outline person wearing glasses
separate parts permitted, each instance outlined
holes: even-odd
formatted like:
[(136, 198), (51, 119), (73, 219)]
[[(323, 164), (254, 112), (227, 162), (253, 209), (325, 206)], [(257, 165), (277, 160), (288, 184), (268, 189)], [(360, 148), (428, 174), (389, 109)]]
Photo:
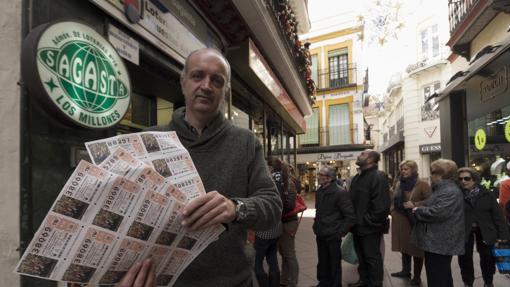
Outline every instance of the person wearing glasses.
[(416, 224), (412, 231), (411, 239), (411, 243), (424, 251), (426, 274), (428, 286), (439, 287), (453, 287), (453, 280), (451, 270), (451, 264), (452, 256), (457, 255), (464, 254), (464, 238), (465, 234), (464, 221), (464, 211), (463, 194), (456, 183), (457, 173), (457, 166), (455, 162), (445, 159), (439, 159), (431, 163), (431, 178), (432, 194), (421, 206), (415, 207), (412, 210), (416, 219)]
[(320, 287), (334, 287), (341, 286), (342, 273), (341, 266), (341, 245), (342, 239), (348, 232), (355, 221), (354, 209), (348, 192), (337, 184), (336, 179), (336, 172), (334, 168), (326, 166), (321, 168), (318, 174), (318, 179), (320, 186), (316, 193), (316, 200), (315, 205), (316, 209), (316, 213), (313, 225), (313, 230), (316, 236), (317, 250), (318, 254), (317, 277)]
[(473, 286), (474, 280), (473, 253), (473, 248), (475, 241), (480, 258), (480, 266), (485, 287), (489, 287), (493, 286), (493, 276), (495, 273), (495, 260), (491, 253), (494, 243), (498, 240), (505, 240), (509, 239), (510, 235), (503, 216), (493, 193), (485, 189), (479, 184), (480, 178), (478, 172), (471, 168), (467, 167), (463, 167), (458, 170), (458, 182), (464, 194), (464, 204), (466, 239), (465, 244), (465, 254), (458, 257), (458, 263), (460, 267), (463, 281), (466, 287)]
[(412, 215), (411, 209), (416, 206), (420, 206), (431, 194), (431, 189), (428, 183), (418, 178), (418, 167), (416, 162), (412, 160), (404, 160), (399, 164), (400, 176), (394, 188), (391, 231), (392, 233), (392, 251), (400, 252), (402, 256), (402, 270), (391, 274), (392, 277), (411, 278), (411, 258), (414, 263), (413, 266), (414, 275), (410, 282), (411, 286), (418, 286), (421, 282), (421, 272), (423, 265), (423, 259), (424, 255), (423, 251), (410, 243), (410, 238), (412, 229), (415, 223), (415, 219)]

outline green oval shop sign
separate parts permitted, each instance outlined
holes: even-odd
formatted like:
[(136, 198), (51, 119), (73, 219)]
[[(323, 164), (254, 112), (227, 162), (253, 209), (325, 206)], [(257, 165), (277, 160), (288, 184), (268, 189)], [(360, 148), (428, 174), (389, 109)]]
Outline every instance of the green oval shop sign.
[(25, 40), (23, 45), (22, 64), (24, 83), (28, 86), (30, 92), (39, 96), (47, 108), (58, 111), (59, 116), (69, 119), (72, 123), (89, 128), (108, 128), (118, 123), (123, 117), (129, 105), (130, 93), (130, 82), (127, 70), (122, 60), (115, 50), (105, 38), (90, 27), (80, 23), (68, 21), (39, 26), (31, 32)]

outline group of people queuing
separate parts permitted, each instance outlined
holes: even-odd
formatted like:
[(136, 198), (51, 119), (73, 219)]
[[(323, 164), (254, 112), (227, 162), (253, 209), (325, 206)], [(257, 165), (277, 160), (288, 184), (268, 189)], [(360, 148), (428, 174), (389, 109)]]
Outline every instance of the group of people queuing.
[[(410, 160), (405, 160), (399, 164), (399, 176), (392, 185), (389, 181), (386, 174), (377, 168), (380, 154), (372, 150), (365, 150), (357, 157), (358, 174), (353, 177), (348, 186), (338, 184), (334, 168), (326, 166), (320, 169), (318, 179), (320, 186), (316, 194), (316, 214), (313, 229), (316, 236), (318, 257), (317, 278), (320, 287), (331, 286), (341, 286), (341, 249), (342, 239), (348, 232), (352, 233), (355, 251), (358, 258), (359, 280), (348, 287), (375, 286), (383, 286), (383, 235), (390, 227), (388, 215), (391, 211), (391, 225), (392, 251), (401, 252), (402, 270), (391, 274), (391, 276), (407, 279), (412, 287), (422, 285), (421, 274), (425, 265), (428, 286), (453, 286), (451, 266), (452, 257), (457, 256), (463, 282), (466, 287), (473, 286), (474, 281), (473, 248), (475, 243), (480, 256), (480, 267), (485, 287), (493, 286), (493, 277), (495, 273), (495, 261), (491, 251), (497, 241), (505, 241), (510, 239), (508, 224), (494, 194), (481, 186), (479, 172), (469, 167), (459, 168), (452, 160), (440, 159), (432, 162), (430, 182), (419, 178), (417, 162)], [(510, 214), (510, 203), (506, 203), (508, 214)]]
[[(277, 157), (269, 157), (268, 164), (271, 176), (277, 188), (283, 205), (281, 219), (271, 229), (255, 232), (255, 238), (254, 247), (256, 252), (254, 268), (259, 287), (274, 287), (283, 286), (296, 287), (298, 282), (299, 268), (295, 247), (295, 235), (297, 231), (299, 223), (297, 214), (285, 216), (295, 208), (295, 200), (298, 193), (300, 193), (301, 185), (295, 174), (291, 165)], [(282, 262), (280, 271), (277, 254), (278, 250), (281, 256)], [(269, 269), (267, 273), (263, 267), (264, 260), (265, 258)]]
[(418, 177), (417, 163), (408, 159), (399, 164), (400, 175), (393, 188), (392, 229), (392, 250), (402, 253), (402, 270), (391, 274), (391, 276), (410, 279), (410, 285), (417, 286), (421, 284), (421, 272), (424, 261), (428, 286), (454, 286), (451, 268), (452, 257), (457, 256), (463, 282), (465, 287), (473, 286), (474, 280), (473, 248), (475, 243), (480, 257), (480, 267), (485, 287), (493, 286), (493, 277), (495, 273), (495, 261), (491, 251), (497, 241), (504, 241), (510, 239), (509, 228), (494, 194), (481, 186), (479, 173), (475, 169), (467, 167), (458, 168), (454, 161), (444, 159), (440, 159), (431, 163), (430, 185)]

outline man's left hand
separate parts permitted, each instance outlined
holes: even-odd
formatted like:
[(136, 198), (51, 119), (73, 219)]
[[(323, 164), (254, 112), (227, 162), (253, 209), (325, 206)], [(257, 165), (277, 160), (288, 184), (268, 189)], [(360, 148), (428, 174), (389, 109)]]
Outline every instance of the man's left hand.
[(193, 199), (184, 207), (183, 212), (184, 217), (182, 223), (185, 226), (191, 230), (196, 230), (206, 228), (223, 223), (227, 223), (232, 222), (235, 218), (235, 205), (232, 200), (225, 197), (216, 191), (212, 191)]
[(139, 262), (130, 267), (130, 268), (116, 287), (155, 287), (156, 285), (155, 273), (154, 266), (151, 259), (147, 259), (142, 262)]

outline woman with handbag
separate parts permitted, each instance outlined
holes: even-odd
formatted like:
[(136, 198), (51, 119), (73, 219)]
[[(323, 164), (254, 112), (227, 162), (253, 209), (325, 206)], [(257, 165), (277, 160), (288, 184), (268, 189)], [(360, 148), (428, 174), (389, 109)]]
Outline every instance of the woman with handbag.
[(287, 172), (287, 184), (282, 199), (284, 206), (282, 214), (282, 228), (283, 230), (278, 242), (278, 249), (282, 259), (282, 263), (280, 281), (280, 286), (296, 287), (298, 282), (299, 272), (299, 266), (296, 254), (295, 245), (295, 235), (299, 226), (298, 215), (292, 213), (296, 206), (296, 197), (298, 196), (300, 185), (294, 176), (292, 167), (283, 160), (282, 166)]
[(399, 164), (400, 174), (399, 180), (396, 182), (393, 193), (393, 208), (391, 212), (392, 220), (392, 226), (391, 230), (392, 236), (392, 251), (400, 252), (402, 256), (402, 270), (391, 274), (392, 277), (411, 278), (411, 259), (414, 263), (414, 275), (410, 282), (411, 286), (418, 286), (421, 282), (421, 272), (423, 265), (423, 259), (424, 255), (423, 251), (410, 243), (411, 232), (414, 225), (414, 218), (411, 211), (413, 207), (422, 205), (422, 202), (429, 197), (431, 193), (431, 189), (428, 183), (418, 178), (418, 168), (416, 162), (411, 160), (404, 160)]
[(458, 261), (463, 281), (466, 287), (473, 286), (474, 281), (473, 250), (475, 240), (480, 259), (480, 266), (485, 287), (489, 287), (493, 286), (493, 276), (495, 272), (495, 261), (491, 252), (497, 240), (508, 240), (510, 236), (503, 216), (493, 193), (483, 188), (479, 183), (480, 177), (477, 171), (468, 167), (463, 167), (458, 170), (458, 183), (464, 194), (464, 207), (466, 239), (465, 244), (465, 254), (458, 256)]

